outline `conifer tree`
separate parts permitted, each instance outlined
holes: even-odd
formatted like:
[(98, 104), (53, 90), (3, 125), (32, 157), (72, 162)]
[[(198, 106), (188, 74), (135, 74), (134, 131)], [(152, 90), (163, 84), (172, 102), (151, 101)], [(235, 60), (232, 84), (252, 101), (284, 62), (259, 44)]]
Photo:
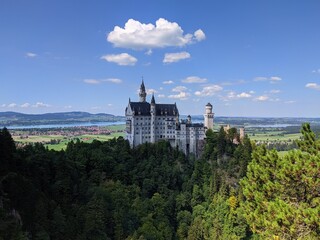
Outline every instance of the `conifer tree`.
[(314, 137), (309, 124), (305, 124), (302, 128), (303, 140), (298, 143), (302, 150), (291, 151), (281, 158), (274, 149), (270, 151), (263, 147), (258, 147), (253, 153), (253, 159), (248, 168), (246, 177), (241, 182), (245, 200), (242, 205), (246, 219), (253, 232), (258, 234), (265, 238), (270, 239), (274, 236), (284, 239), (317, 239), (320, 234), (320, 170), (320, 156), (318, 148), (318, 142)]

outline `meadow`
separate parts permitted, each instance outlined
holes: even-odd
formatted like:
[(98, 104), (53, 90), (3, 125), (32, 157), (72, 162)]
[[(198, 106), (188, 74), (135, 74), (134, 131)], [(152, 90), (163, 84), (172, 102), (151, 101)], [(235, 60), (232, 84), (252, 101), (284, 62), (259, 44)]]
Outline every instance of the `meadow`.
[[(97, 134), (96, 131), (76, 131), (69, 129), (70, 130), (62, 129), (57, 129), (53, 130), (51, 129), (47, 131), (43, 131), (39, 133), (35, 133), (34, 136), (31, 130), (26, 131), (26, 130), (13, 131), (13, 138), (15, 142), (22, 145), (36, 143), (41, 143), (50, 150), (54, 150), (58, 151), (66, 149), (67, 145), (70, 141), (75, 141), (78, 139), (83, 142), (90, 143), (94, 140), (104, 141), (108, 141), (110, 139), (117, 138), (121, 136), (124, 137), (125, 135), (124, 133), (125, 125), (114, 125), (105, 127), (98, 128), (103, 130), (103, 132), (108, 131), (108, 134), (103, 133), (101, 134)], [(53, 131), (56, 134), (52, 134)]]

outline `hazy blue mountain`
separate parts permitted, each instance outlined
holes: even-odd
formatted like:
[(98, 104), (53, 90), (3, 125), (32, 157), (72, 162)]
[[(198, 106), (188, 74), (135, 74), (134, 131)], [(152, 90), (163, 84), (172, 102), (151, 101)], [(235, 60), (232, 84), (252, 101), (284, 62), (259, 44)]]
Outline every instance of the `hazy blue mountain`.
[(0, 125), (6, 126), (34, 124), (34, 125), (41, 124), (62, 124), (82, 122), (101, 122), (120, 121), (124, 121), (124, 116), (115, 116), (111, 114), (102, 113), (94, 114), (78, 111), (80, 112), (64, 112), (56, 113), (34, 114), (27, 114), (15, 112), (0, 112)]

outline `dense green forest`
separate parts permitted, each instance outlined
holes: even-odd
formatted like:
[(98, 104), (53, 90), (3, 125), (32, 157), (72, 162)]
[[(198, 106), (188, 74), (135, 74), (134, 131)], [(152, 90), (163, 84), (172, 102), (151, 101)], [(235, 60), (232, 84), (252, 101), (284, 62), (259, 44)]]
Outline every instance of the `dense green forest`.
[(0, 133), (0, 239), (64, 239), (68, 240), (125, 239), (139, 240), (148, 239), (163, 240), (174, 239), (300, 239), (319, 239), (320, 231), (320, 145), (309, 125), (305, 123), (302, 130), (305, 139), (297, 143), (300, 149), (291, 151), (281, 158), (275, 150), (267, 150), (265, 146), (255, 147), (246, 136), (239, 144), (234, 144), (234, 139), (240, 138), (235, 129), (231, 129), (226, 134), (222, 128), (218, 133), (207, 131), (206, 142), (201, 159), (195, 159), (193, 155), (187, 156), (164, 141), (153, 144), (146, 143), (132, 150), (127, 141), (120, 137), (106, 142), (95, 141), (91, 143), (70, 142), (65, 151), (50, 151), (40, 144), (30, 145), (17, 149), (8, 130), (4, 128)]

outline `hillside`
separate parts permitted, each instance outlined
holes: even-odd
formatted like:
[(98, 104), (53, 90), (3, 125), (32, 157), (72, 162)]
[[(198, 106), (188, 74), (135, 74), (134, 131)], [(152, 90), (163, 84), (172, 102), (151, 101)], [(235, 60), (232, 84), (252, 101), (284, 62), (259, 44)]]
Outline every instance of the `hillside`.
[(27, 114), (15, 112), (0, 112), (0, 126), (25, 125), (51, 124), (66, 124), (70, 123), (93, 122), (98, 122), (123, 121), (125, 117), (110, 115), (112, 114), (107, 114), (103, 113), (93, 114), (85, 112), (64, 112), (56, 113), (34, 114)]

